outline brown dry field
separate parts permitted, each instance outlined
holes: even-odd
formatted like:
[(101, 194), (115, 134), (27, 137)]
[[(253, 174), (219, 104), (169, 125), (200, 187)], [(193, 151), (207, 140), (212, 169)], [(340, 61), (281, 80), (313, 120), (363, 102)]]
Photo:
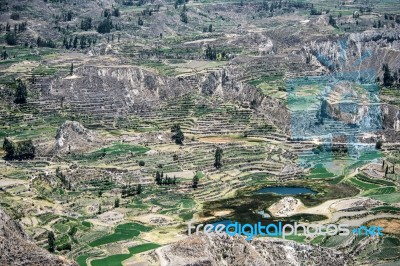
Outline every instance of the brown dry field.
[(389, 219), (381, 218), (383, 219), (378, 219), (371, 221), (367, 223), (367, 226), (371, 226), (373, 225), (378, 226), (378, 225), (383, 228), (383, 233), (388, 234), (393, 234), (400, 235), (400, 219)]

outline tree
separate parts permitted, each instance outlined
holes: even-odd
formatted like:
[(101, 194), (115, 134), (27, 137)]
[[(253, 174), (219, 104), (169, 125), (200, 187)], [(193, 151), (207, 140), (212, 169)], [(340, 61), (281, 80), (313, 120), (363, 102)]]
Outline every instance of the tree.
[(55, 236), (53, 232), (51, 231), (49, 231), (48, 234), (48, 249), (50, 252), (54, 252), (55, 250)]
[(316, 10), (318, 9), (312, 8), (310, 12), (310, 15), (321, 15), (322, 13), (323, 12)]
[(89, 18), (84, 18), (81, 22), (81, 29), (85, 31), (90, 30), (92, 27), (92, 18), (88, 17)]
[(78, 39), (76, 35), (73, 41), (73, 48), (75, 48), (76, 50), (78, 43)]
[(216, 151), (215, 152), (215, 161), (214, 166), (218, 169), (222, 166), (221, 162), (223, 151), (220, 147), (217, 147)]
[(106, 33), (110, 33), (112, 28), (113, 28), (113, 25), (111, 19), (107, 18), (105, 19), (98, 25), (97, 30), (98, 32), (103, 34)]
[(71, 63), (70, 70), (70, 75), (72, 76), (74, 71), (74, 67), (73, 63)]
[(145, 162), (142, 160), (139, 161), (139, 166), (145, 166)]
[(80, 41), (80, 48), (83, 49), (86, 47), (86, 37), (85, 36), (81, 36)]
[(212, 24), (210, 24), (208, 30), (209, 32), (213, 32), (213, 28)]
[(114, 202), (114, 207), (117, 208), (120, 206), (120, 202), (119, 198), (116, 198)]
[(56, 172), (56, 177), (60, 179), (61, 183), (65, 186), (67, 183), (66, 177), (65, 176), (61, 171), (60, 167), (57, 167)]
[(70, 49), (69, 44), (66, 37), (64, 37), (63, 42), (63, 47), (66, 47), (64, 48), (69, 49), (69, 47)]
[(74, 226), (72, 227), (71, 228), (68, 232), (68, 236), (69, 235), (72, 237), (76, 234), (78, 230), (76, 226)]
[(19, 159), (31, 159), (35, 157), (35, 153), (36, 151), (34, 146), (32, 140), (28, 140), (24, 141), (19, 141), (17, 145), (17, 154), (16, 158)]
[(177, 144), (182, 145), (185, 137), (181, 129), (179, 124), (174, 124), (171, 129), (171, 133), (173, 133), (172, 138), (175, 142)]
[(142, 193), (143, 189), (142, 190), (142, 185), (140, 184), (138, 184), (137, 189), (137, 193), (138, 195)]
[(53, 40), (49, 39), (50, 40), (43, 40), (40, 36), (38, 37), (36, 42), (38, 47), (43, 47), (56, 48), (56, 44)]
[(10, 16), (11, 19), (14, 20), (19, 20), (20, 18), (20, 17), (19, 13), (12, 13)]
[(199, 178), (197, 174), (193, 177), (192, 182), (192, 188), (197, 188), (198, 186)]
[(8, 32), (5, 37), (6, 41), (7, 44), (10, 45), (16, 45), (17, 43), (17, 36), (15, 32)]
[(393, 78), (391, 74), (391, 72), (389, 68), (388, 64), (383, 64), (382, 68), (384, 72), (383, 77), (383, 85), (386, 86), (391, 86), (393, 83)]
[(336, 21), (331, 14), (329, 17), (329, 24), (334, 27), (336, 27)]
[(180, 15), (180, 19), (182, 22), (187, 24), (188, 23), (188, 19), (187, 12), (183, 11), (182, 11)]
[(143, 21), (141, 17), (139, 17), (138, 20), (138, 25), (141, 26), (143, 25)]
[(107, 10), (104, 10), (104, 17), (108, 18), (109, 17), (111, 16), (111, 11), (109, 9), (105, 9)]
[(6, 153), (6, 157), (13, 158), (15, 156), (16, 148), (14, 142), (13, 142), (7, 138), (5, 138), (3, 142), (3, 149)]
[(380, 150), (383, 144), (383, 141), (382, 140), (378, 140), (376, 143), (375, 148)]
[(7, 138), (5, 138), (3, 144), (3, 148), (6, 152), (6, 154), (5, 158), (10, 160), (15, 159), (30, 159), (35, 157), (35, 148), (33, 144), (32, 140), (22, 141), (15, 143), (11, 140)]
[(118, 17), (120, 16), (120, 12), (118, 8), (115, 8), (113, 11), (113, 16)]
[(208, 45), (206, 49), (205, 55), (206, 53), (206, 58), (210, 60), (216, 60), (217, 58), (217, 52), (214, 46), (212, 49), (209, 45)]
[(6, 50), (4, 50), (1, 56), (3, 60), (6, 60), (8, 57), (8, 52), (7, 54)]
[(98, 209), (98, 214), (101, 214), (101, 204), (99, 204)]
[(17, 104), (24, 104), (28, 101), (26, 100), (27, 96), (27, 89), (25, 83), (21, 80), (17, 80), (17, 84), (16, 89), (15, 98), (14, 102)]
[(155, 180), (157, 185), (161, 185), (162, 181), (162, 179), (159, 171), (156, 172)]

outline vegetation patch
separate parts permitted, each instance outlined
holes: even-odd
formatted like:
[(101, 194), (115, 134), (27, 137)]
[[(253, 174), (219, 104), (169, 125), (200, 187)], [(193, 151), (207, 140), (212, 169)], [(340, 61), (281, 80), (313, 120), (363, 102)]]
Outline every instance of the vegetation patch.
[(94, 247), (106, 244), (120, 241), (124, 240), (128, 240), (138, 236), (142, 232), (147, 232), (151, 230), (153, 228), (136, 223), (125, 223), (127, 224), (122, 224), (117, 226), (113, 234), (102, 237), (94, 241), (89, 244), (90, 246)]
[(93, 260), (91, 263), (92, 266), (122, 266), (122, 261), (123, 261), (131, 257), (136, 254), (148, 251), (160, 247), (160, 245), (153, 243), (147, 243), (145, 244), (144, 244), (128, 248), (129, 252), (129, 254), (120, 254), (109, 256), (105, 258), (96, 260)]

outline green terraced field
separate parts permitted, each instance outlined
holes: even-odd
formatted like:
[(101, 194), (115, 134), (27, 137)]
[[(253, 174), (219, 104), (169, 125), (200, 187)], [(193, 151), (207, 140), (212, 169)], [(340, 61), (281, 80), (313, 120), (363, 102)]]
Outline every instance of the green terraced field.
[(129, 254), (122, 254), (114, 255), (101, 259), (93, 260), (91, 263), (92, 266), (122, 266), (122, 261), (126, 260), (134, 255), (139, 253), (144, 252), (160, 247), (160, 245), (153, 243), (148, 243), (144, 244), (128, 248), (129, 252)]
[(113, 234), (109, 235), (107, 235), (98, 239), (97, 239), (89, 244), (92, 247), (96, 247), (102, 245), (116, 242), (124, 240), (128, 240), (133, 238), (139, 236), (141, 232), (147, 232), (151, 230), (152, 228), (136, 223), (125, 223), (127, 224), (122, 224), (117, 226), (115, 229)]
[(86, 259), (90, 257), (87, 255), (82, 255), (78, 257), (77, 256), (76, 262), (77, 262), (79, 266), (87, 266)]
[(359, 180), (355, 178), (351, 178), (350, 181), (357, 186), (363, 189), (367, 189), (365, 190), (379, 188), (380, 186), (375, 184), (364, 182)]

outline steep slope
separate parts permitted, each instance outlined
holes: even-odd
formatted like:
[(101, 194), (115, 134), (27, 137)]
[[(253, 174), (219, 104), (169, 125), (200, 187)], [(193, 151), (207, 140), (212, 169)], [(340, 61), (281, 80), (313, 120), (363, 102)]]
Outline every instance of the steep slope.
[(41, 248), (30, 242), (28, 237), (19, 223), (11, 219), (4, 211), (0, 209), (0, 265), (8, 265), (12, 266), (23, 265), (28, 265), (32, 266), (39, 265), (50, 265), (59, 266), (76, 265), (75, 263), (67, 261), (63, 258), (53, 255)]
[(160, 248), (156, 252), (159, 257), (161, 265), (172, 265), (176, 266), (181, 265), (229, 265), (233, 266), (258, 265), (326, 265), (348, 265), (350, 259), (347, 255), (332, 249), (324, 248), (308, 245), (299, 244), (295, 242), (276, 239), (256, 239), (249, 242), (243, 238), (231, 237), (221, 237), (213, 235), (203, 235), (197, 236), (193, 235), (183, 240), (171, 245)]

